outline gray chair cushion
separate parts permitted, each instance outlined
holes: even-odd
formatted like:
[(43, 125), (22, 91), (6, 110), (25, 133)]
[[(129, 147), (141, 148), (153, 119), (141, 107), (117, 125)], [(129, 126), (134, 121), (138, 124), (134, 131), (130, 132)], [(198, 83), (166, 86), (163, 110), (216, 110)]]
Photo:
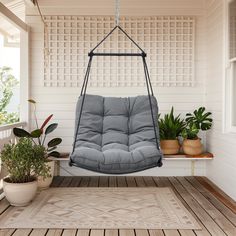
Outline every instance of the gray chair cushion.
[[(127, 98), (109, 97), (105, 97), (94, 95), (85, 95), (85, 99), (81, 119), (78, 133), (75, 139), (75, 149), (71, 156), (71, 164), (91, 170), (104, 173), (117, 174), (128, 173), (138, 171), (157, 166), (161, 166), (161, 161), (162, 155), (160, 151), (157, 147), (151, 114), (149, 100), (148, 96), (140, 96)], [(158, 109), (155, 97), (151, 97), (155, 123), (157, 126), (157, 119)], [(76, 127), (78, 124), (78, 120), (82, 99), (80, 96), (77, 104), (76, 115)], [(156, 126), (158, 137), (159, 142), (159, 136), (158, 127)]]

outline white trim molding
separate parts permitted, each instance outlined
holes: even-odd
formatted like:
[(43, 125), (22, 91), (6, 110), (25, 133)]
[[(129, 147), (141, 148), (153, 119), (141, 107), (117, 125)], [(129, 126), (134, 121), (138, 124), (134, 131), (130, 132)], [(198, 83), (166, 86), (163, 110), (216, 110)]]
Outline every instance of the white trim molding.
[[(236, 76), (234, 71), (236, 71), (235, 66), (236, 61), (236, 57), (231, 58), (230, 53), (230, 28), (229, 30), (230, 25), (229, 4), (236, 0), (226, 0), (228, 1), (224, 1), (224, 6), (223, 25), (223, 29), (224, 33), (223, 38), (224, 41), (223, 46), (223, 80), (223, 133), (236, 133), (236, 125), (233, 124), (233, 115), (236, 111), (234, 111), (235, 107), (235, 104), (233, 104), (233, 97), (236, 96), (235, 92), (236, 94), (235, 87), (234, 83), (235, 78), (234, 77)], [(236, 21), (236, 15), (235, 17), (235, 23)]]

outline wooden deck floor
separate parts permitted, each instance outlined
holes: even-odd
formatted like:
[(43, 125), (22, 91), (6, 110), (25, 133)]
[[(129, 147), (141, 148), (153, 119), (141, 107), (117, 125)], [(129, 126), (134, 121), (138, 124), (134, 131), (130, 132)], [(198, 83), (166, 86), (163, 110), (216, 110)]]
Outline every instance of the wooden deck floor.
[[(204, 177), (126, 177), (122, 176), (118, 177), (112, 176), (103, 176), (101, 177), (55, 177), (53, 182), (52, 187), (130, 187), (171, 187), (181, 201), (197, 220), (200, 224), (203, 230), (120, 230), (94, 230), (86, 229), (88, 230), (46, 229), (20, 229), (0, 230), (0, 236), (6, 235), (21, 236), (88, 236), (172, 236), (196, 236), (206, 236), (210, 235), (217, 236), (223, 236), (228, 235), (236, 236), (236, 203)], [(11, 208), (4, 198), (0, 203), (0, 214), (7, 211)]]

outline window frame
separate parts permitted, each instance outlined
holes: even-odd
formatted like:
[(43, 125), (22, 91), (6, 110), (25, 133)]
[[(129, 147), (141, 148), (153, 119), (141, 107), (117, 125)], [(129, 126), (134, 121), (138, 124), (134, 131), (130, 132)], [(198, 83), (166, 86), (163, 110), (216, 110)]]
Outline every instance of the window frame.
[[(236, 61), (236, 57), (232, 58), (230, 58), (230, 25), (229, 27), (230, 21), (229, 19), (230, 15), (230, 10), (229, 6), (231, 2), (236, 1), (234, 0), (228, 0), (224, 2), (224, 13), (223, 22), (224, 38), (223, 59), (223, 90), (223, 133), (236, 133), (236, 125), (233, 125), (233, 111), (234, 113), (233, 106), (233, 79), (236, 75), (236, 74), (234, 74), (235, 69), (234, 68)], [(236, 90), (235, 92), (235, 97), (236, 95)]]
[(20, 122), (24, 122), (29, 123), (29, 106), (28, 102), (29, 96), (29, 39), (30, 27), (12, 12), (3, 4), (0, 1), (0, 14), (7, 20), (20, 30)]

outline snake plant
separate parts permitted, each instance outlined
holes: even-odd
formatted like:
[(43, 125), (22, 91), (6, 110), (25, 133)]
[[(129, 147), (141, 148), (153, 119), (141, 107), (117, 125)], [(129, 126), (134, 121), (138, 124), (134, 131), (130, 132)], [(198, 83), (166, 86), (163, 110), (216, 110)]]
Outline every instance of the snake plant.
[(160, 136), (161, 140), (173, 140), (178, 138), (185, 127), (185, 123), (183, 119), (180, 118), (180, 113), (178, 116), (174, 116), (174, 108), (172, 107), (170, 112), (169, 114), (165, 114), (163, 118), (161, 118), (159, 114), (158, 119)]

